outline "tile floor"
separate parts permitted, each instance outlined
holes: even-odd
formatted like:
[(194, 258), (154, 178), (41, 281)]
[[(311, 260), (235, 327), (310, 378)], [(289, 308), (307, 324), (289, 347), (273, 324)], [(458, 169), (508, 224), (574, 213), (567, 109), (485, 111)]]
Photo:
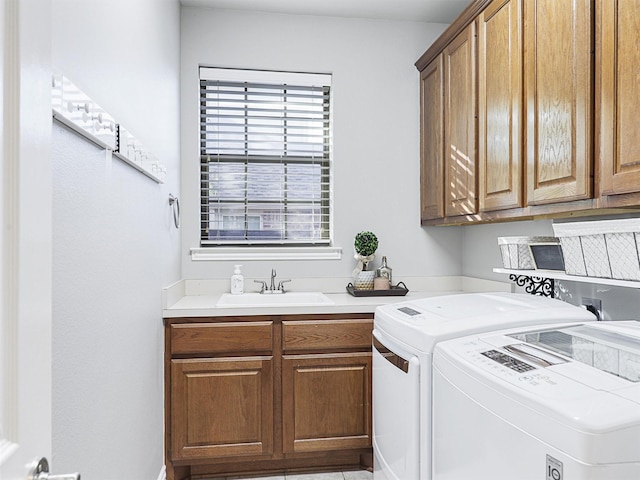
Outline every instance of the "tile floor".
[[(357, 470), (355, 471), (332, 472), (324, 473), (285, 474), (265, 477), (227, 477), (227, 480), (372, 480), (373, 474), (365, 470)], [(224, 479), (216, 479), (220, 480)]]

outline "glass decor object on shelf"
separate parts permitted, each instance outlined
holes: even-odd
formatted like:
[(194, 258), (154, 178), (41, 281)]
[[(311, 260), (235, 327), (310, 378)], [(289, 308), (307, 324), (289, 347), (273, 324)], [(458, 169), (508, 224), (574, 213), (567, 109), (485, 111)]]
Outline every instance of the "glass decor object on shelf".
[(381, 265), (377, 270), (377, 276), (379, 277), (383, 277), (388, 279), (390, 286), (392, 283), (392, 269), (388, 266), (387, 261), (387, 257), (383, 256), (381, 261)]

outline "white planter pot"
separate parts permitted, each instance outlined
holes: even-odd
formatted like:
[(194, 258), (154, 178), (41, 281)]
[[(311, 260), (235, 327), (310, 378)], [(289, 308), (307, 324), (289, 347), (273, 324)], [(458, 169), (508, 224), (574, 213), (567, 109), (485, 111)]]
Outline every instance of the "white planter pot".
[(373, 290), (374, 286), (374, 282), (375, 272), (373, 271), (360, 271), (354, 281), (354, 288), (357, 290)]

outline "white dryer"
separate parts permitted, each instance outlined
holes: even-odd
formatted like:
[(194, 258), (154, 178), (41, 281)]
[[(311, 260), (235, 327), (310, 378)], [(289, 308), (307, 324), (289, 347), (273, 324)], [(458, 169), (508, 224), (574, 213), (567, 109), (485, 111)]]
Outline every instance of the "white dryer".
[(431, 480), (431, 416), (432, 394), (432, 356), (434, 347), (438, 342), (467, 335), (518, 326), (546, 323), (594, 321), (595, 317), (586, 310), (558, 300), (526, 294), (487, 293), (483, 294), (458, 294), (433, 297), (381, 306), (376, 309), (373, 336), (373, 424), (374, 480)]
[(457, 339), (439, 344), (434, 353), (434, 413), (433, 442), (434, 480), (640, 480), (640, 322), (626, 322), (602, 322), (579, 325), (518, 329)]

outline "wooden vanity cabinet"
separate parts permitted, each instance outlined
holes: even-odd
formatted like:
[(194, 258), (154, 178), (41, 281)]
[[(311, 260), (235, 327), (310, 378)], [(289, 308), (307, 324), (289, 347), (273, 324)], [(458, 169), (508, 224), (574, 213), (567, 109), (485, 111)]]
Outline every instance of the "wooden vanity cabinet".
[(191, 460), (242, 455), (271, 455), (273, 446), (273, 366), (271, 357), (246, 357), (248, 358), (195, 359), (173, 360), (171, 365), (172, 387), (172, 446), (173, 458), (179, 460)]
[(640, 78), (637, 73), (640, 68), (640, 51), (638, 47), (640, 36), (640, 1), (622, 1), (600, 0), (596, 3), (596, 36), (598, 40), (596, 47), (596, 106), (597, 150), (600, 193), (606, 197), (609, 203), (616, 203), (628, 201), (639, 203), (638, 196), (624, 195), (640, 192), (640, 149), (637, 142), (640, 137), (640, 122), (637, 117), (640, 110)]
[(368, 319), (346, 319), (336, 320), (283, 321), (283, 334), (282, 392), (283, 396), (283, 446), (285, 453), (367, 448), (371, 445), (372, 424), (371, 415), (371, 340), (372, 322)]
[(371, 349), (373, 314), (334, 315), (292, 315), (165, 319), (165, 434), (167, 480), (187, 480), (201, 476), (266, 474), (287, 471), (372, 466), (371, 431)]
[(171, 430), (170, 453), (172, 460), (192, 460), (240, 455), (271, 455), (273, 448), (273, 321), (251, 321), (247, 322), (235, 322), (176, 324), (169, 325), (168, 330), (172, 357), (169, 361), (170, 377), (170, 408)]

